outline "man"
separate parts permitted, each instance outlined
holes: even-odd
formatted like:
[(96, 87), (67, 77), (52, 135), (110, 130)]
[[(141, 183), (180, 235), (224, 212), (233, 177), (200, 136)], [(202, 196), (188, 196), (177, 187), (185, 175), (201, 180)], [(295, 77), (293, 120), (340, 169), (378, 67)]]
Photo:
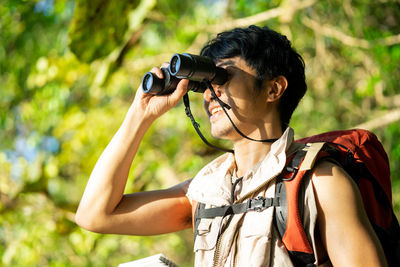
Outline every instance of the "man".
[[(297, 149), (293, 141), (293, 131), (288, 125), (293, 112), (306, 90), (303, 59), (294, 51), (286, 37), (269, 29), (252, 26), (221, 33), (204, 47), (201, 54), (213, 58), (217, 65), (226, 69), (229, 77), (224, 85), (213, 85), (215, 96), (208, 89), (203, 93), (210, 115), (211, 129), (213, 137), (232, 140), (235, 153), (226, 153), (204, 167), (193, 180), (189, 180), (168, 189), (124, 195), (124, 190), (131, 165), (144, 134), (154, 121), (178, 103), (187, 90), (188, 80), (181, 80), (172, 94), (165, 96), (155, 96), (146, 94), (139, 88), (123, 123), (99, 159), (92, 173), (76, 214), (76, 222), (84, 228), (94, 232), (139, 235), (152, 235), (173, 232), (192, 227), (192, 215), (198, 203), (204, 203), (208, 207), (216, 207), (257, 197), (274, 197), (275, 177), (283, 170), (287, 156)], [(315, 265), (354, 266), (387, 266), (382, 249), (365, 213), (359, 191), (344, 170), (330, 162), (322, 162), (315, 167), (311, 178), (307, 181), (305, 191), (306, 212), (305, 227), (316, 257)], [(273, 206), (260, 212), (250, 212), (201, 220), (197, 227), (194, 249), (196, 253), (196, 266), (293, 266), (288, 253), (282, 243), (273, 221)], [(217, 98), (232, 107), (227, 112), (236, 126), (245, 136), (240, 135), (234, 128), (219, 104)], [(159, 68), (152, 68), (153, 72), (161, 78), (162, 74)]]

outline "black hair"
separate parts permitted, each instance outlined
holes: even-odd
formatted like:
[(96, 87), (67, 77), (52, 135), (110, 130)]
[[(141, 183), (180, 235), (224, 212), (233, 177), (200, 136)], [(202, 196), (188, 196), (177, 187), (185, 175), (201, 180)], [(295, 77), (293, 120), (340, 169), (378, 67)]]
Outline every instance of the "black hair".
[(294, 111), (307, 89), (304, 70), (305, 66), (304, 61), (300, 55), (292, 48), (290, 41), (283, 35), (267, 27), (260, 27), (252, 25), (246, 28), (236, 28), (230, 31), (220, 33), (213, 39), (208, 42), (202, 49), (200, 55), (211, 57), (215, 61), (226, 58), (230, 58), (240, 56), (248, 65), (256, 70), (256, 79), (258, 86), (255, 87), (260, 89), (262, 82), (266, 79), (272, 79), (281, 75), (285, 77), (289, 85), (279, 101), (278, 109), (283, 130), (288, 126), (290, 119)]

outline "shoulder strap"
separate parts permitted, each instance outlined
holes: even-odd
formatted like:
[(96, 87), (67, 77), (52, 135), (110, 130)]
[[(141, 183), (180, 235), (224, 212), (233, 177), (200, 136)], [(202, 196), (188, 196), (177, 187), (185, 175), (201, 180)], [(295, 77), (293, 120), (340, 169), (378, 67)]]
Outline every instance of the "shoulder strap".
[(300, 189), (304, 179), (303, 179), (315, 165), (316, 161), (327, 155), (320, 153), (325, 143), (316, 143), (308, 144), (288, 159), (286, 167), (277, 180), (276, 186), (275, 197), (279, 199), (280, 205), (275, 208), (275, 222), (279, 233), (285, 246), (289, 252), (293, 263), (297, 266), (313, 266), (315, 260), (315, 256), (310, 242), (307, 237), (302, 220), (301, 208), (299, 205), (299, 197)]
[(200, 203), (196, 201), (193, 206), (195, 208), (193, 209), (192, 210), (192, 224), (193, 226), (194, 242), (196, 239), (198, 228), (201, 220), (202, 219), (198, 217), (198, 213), (205, 208), (205, 204), (204, 203)]

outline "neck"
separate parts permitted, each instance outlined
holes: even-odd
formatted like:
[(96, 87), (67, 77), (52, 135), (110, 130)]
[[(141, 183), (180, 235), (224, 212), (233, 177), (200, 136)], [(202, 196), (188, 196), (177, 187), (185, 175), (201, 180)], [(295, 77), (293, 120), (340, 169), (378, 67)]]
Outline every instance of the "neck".
[[(237, 176), (240, 177), (244, 175), (256, 164), (264, 158), (270, 151), (272, 143), (268, 142), (259, 142), (253, 141), (243, 138), (234, 142), (235, 159), (237, 170)], [(283, 134), (279, 127), (274, 129), (280, 129), (275, 131), (267, 131), (268, 135), (262, 139), (279, 138)]]

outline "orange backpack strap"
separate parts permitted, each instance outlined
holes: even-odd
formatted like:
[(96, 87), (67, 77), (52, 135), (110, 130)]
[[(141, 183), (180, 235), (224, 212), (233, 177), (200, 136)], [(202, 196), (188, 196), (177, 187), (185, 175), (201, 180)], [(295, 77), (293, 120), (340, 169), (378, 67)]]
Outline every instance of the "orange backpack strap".
[(280, 206), (275, 207), (275, 222), (283, 242), (288, 251), (292, 261), (295, 266), (314, 266), (315, 258), (311, 243), (308, 239), (301, 219), (302, 217), (299, 206), (299, 193), (303, 179), (314, 166), (316, 161), (327, 155), (324, 153), (320, 153), (325, 143), (318, 143), (308, 144), (302, 149), (296, 152), (293, 156), (288, 158), (286, 167), (277, 180), (276, 187), (275, 198), (279, 198)]

